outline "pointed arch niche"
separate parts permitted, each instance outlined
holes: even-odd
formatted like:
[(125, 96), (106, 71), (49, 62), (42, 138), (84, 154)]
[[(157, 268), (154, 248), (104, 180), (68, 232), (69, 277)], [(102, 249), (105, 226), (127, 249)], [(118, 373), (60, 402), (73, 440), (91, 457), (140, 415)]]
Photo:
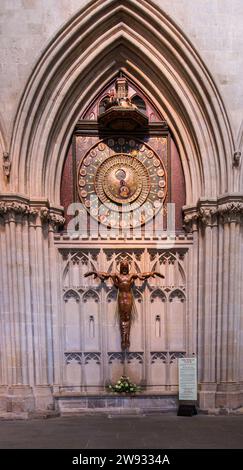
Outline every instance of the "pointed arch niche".
[[(73, 136), (83, 139), (82, 146), (86, 146), (87, 128), (92, 139), (100, 138), (97, 128), (97, 112), (104, 109), (104, 99), (121, 70), (130, 85), (130, 99), (148, 119), (149, 138), (163, 137), (166, 132), (171, 144), (170, 151), (171, 162), (177, 162), (177, 170), (171, 166), (171, 202), (173, 198), (173, 180), (181, 198), (179, 208), (184, 204), (195, 207), (200, 199), (210, 202), (234, 191), (234, 175), (232, 169), (233, 139), (228, 117), (222, 99), (210, 74), (196, 50), (175, 23), (150, 0), (92, 0), (65, 25), (51, 41), (41, 55), (25, 88), (17, 111), (10, 148), (11, 170), (8, 186), (10, 193), (23, 195), (41, 207), (48, 201), (51, 208), (59, 208), (77, 200), (75, 193), (73, 150)], [(30, 256), (32, 264), (34, 299), (47, 299), (48, 310), (40, 300), (40, 311), (33, 306), (33, 317), (37, 325), (33, 333), (29, 328), (29, 345), (41, 346), (45, 340), (48, 348), (35, 349), (32, 355), (36, 370), (30, 366), (30, 377), (40, 377), (40, 383), (56, 383), (58, 387), (66, 386), (79, 391), (103, 391), (107, 377), (116, 380), (123, 371), (123, 358), (120, 348), (120, 340), (114, 321), (115, 298), (109, 285), (101, 285), (96, 279), (84, 278), (84, 273), (91, 269), (109, 270), (113, 256), (125, 250), (128, 256), (132, 253), (134, 264), (141, 272), (159, 269), (167, 276), (163, 280), (157, 279), (137, 286), (135, 297), (139, 323), (137, 338), (128, 357), (128, 374), (138, 383), (146, 383), (150, 391), (177, 392), (178, 359), (186, 354), (198, 353), (199, 359), (199, 376), (205, 385), (237, 378), (238, 357), (237, 322), (233, 338), (231, 330), (227, 336), (221, 328), (221, 318), (228, 319), (227, 303), (223, 299), (233, 299), (241, 278), (221, 270), (214, 247), (219, 238), (219, 248), (226, 253), (222, 263), (234, 264), (228, 261), (228, 250), (229, 234), (226, 216), (225, 221), (226, 229), (218, 229), (214, 223), (214, 213), (207, 210), (199, 214), (192, 214), (192, 222), (200, 216), (204, 224), (212, 215), (212, 221), (206, 229), (189, 235), (181, 233), (172, 240), (166, 240), (162, 250), (158, 241), (145, 239), (115, 240), (71, 240), (50, 230), (50, 238), (46, 239), (37, 219), (36, 246), (44, 261), (38, 265), (38, 256)], [(44, 295), (47, 282), (39, 282), (39, 273), (50, 273), (50, 296)], [(64, 187), (64, 172), (70, 187)], [(43, 367), (42, 357), (46, 358), (47, 367)], [(234, 306), (236, 313), (239, 303), (237, 299)], [(21, 364), (21, 351), (16, 349)], [(223, 288), (228, 282), (232, 290)], [(240, 177), (236, 176), (237, 185), (240, 186)], [(236, 240), (233, 231), (229, 239)], [(218, 308), (221, 301), (223, 316)], [(36, 230), (30, 224), (31, 234)], [(70, 258), (66, 259), (66, 252), (70, 252)], [(212, 257), (212, 263), (204, 262)], [(14, 271), (16, 277), (22, 271)], [(15, 372), (11, 365), (7, 369)], [(29, 252), (33, 254), (32, 243)]]
[(141, 87), (161, 115), (165, 118), (176, 140), (181, 158), (186, 185), (186, 204), (195, 204), (200, 196), (211, 197), (231, 190), (231, 176), (232, 135), (223, 103), (214, 83), (204, 64), (193, 47), (177, 26), (159, 9), (151, 1), (137, 0), (93, 0), (74, 17), (53, 39), (43, 53), (36, 66), (23, 94), (16, 117), (11, 148), (12, 161), (11, 190), (30, 196), (45, 197), (54, 205), (60, 205), (60, 185), (63, 166), (71, 136), (80, 117), (95, 98), (98, 90), (102, 90), (122, 68), (137, 87)]
[[(92, 147), (104, 143), (112, 151), (112, 144), (109, 142), (115, 142), (123, 139), (126, 146), (121, 146), (121, 151), (126, 152), (136, 151), (137, 146), (141, 146), (145, 142), (159, 156), (165, 167), (167, 175), (167, 192), (165, 203), (174, 203), (175, 210), (176, 228), (177, 231), (182, 231), (182, 208), (186, 201), (185, 186), (185, 180), (177, 146), (172, 134), (169, 129), (164, 117), (151, 100), (142, 90), (141, 86), (136, 85), (132, 79), (128, 77), (126, 68), (122, 68), (113, 79), (109, 81), (103, 89), (98, 92), (94, 100), (89, 103), (76, 124), (64, 164), (61, 182), (61, 204), (64, 208), (64, 213), (67, 224), (70, 219), (68, 207), (73, 203), (81, 202), (78, 193), (84, 188), (80, 187), (80, 191), (77, 190), (78, 186), (82, 184), (83, 179), (78, 174), (77, 170), (81, 162)], [(109, 94), (115, 91), (117, 82), (121, 75), (127, 87), (128, 98), (131, 102), (140, 112), (146, 116), (148, 120), (148, 124), (147, 128), (136, 128), (132, 131), (128, 129), (120, 129), (100, 128), (98, 120), (99, 116), (105, 111), (106, 103), (109, 102)], [(164, 218), (163, 227), (165, 229), (167, 225), (167, 218), (165, 214)]]
[[(26, 88), (18, 113), (13, 141), (13, 161), (12, 182), (13, 190), (30, 193), (35, 186), (35, 196), (48, 198), (52, 204), (67, 207), (72, 202), (78, 201), (76, 174), (79, 162), (89, 148), (105, 136), (100, 135), (97, 123), (99, 114), (105, 111), (105, 104), (120, 72), (127, 78), (129, 99), (148, 117), (148, 134), (136, 138), (150, 140), (151, 147), (160, 138), (166, 138), (169, 143), (169, 202), (177, 202), (177, 230), (182, 231), (181, 208), (184, 204), (196, 205), (201, 196), (211, 198), (231, 188), (231, 172), (232, 136), (225, 109), (211, 76), (195, 50), (185, 36), (169, 18), (150, 1), (136, 0), (93, 1), (64, 27), (43, 54)], [(148, 390), (163, 392), (177, 390), (177, 365), (179, 357), (196, 350), (196, 312), (197, 298), (188, 282), (189, 262), (188, 243), (185, 236), (180, 242), (172, 242), (165, 251), (154, 246), (155, 254), (137, 242), (130, 241), (130, 250), (137, 246), (141, 252), (133, 254), (133, 266), (142, 271), (160, 269), (167, 276), (164, 283), (157, 279), (138, 287), (135, 298), (137, 313), (133, 326), (134, 330), (128, 368), (135, 382), (147, 383)], [(92, 249), (98, 250), (96, 267), (105, 271), (117, 268), (116, 257), (124, 248), (124, 243), (111, 241), (108, 248), (113, 254), (105, 254), (105, 244), (93, 240), (91, 244), (83, 242), (83, 248), (91, 250), (91, 257), (87, 266), (85, 258), (79, 265), (74, 257), (67, 268), (64, 262), (63, 270), (65, 274), (62, 288), (76, 291), (81, 299), (78, 303), (73, 295), (64, 299), (65, 314), (76, 342), (60, 351), (60, 364), (66, 356), (64, 381), (68, 387), (78, 386), (70, 369), (79, 367), (79, 388), (102, 390), (108, 377), (115, 381), (123, 371), (118, 324), (115, 314), (117, 294), (109, 283), (101, 286), (97, 280), (82, 277), (81, 271), (92, 269)], [(72, 242), (62, 239), (59, 246), (67, 246)], [(81, 248), (73, 241), (79, 259)], [(76, 330), (72, 323), (72, 316), (76, 315)], [(76, 349), (78, 329), (80, 348)], [(94, 375), (97, 379), (96, 385), (92, 381)], [(21, 116), (28, 116), (25, 122)]]

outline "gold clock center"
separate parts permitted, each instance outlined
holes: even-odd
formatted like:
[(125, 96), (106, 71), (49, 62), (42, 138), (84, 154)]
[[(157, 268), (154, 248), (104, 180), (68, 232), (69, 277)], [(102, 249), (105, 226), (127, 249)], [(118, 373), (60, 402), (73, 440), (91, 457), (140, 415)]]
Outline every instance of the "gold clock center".
[(95, 184), (98, 196), (103, 203), (107, 203), (107, 199), (118, 204), (126, 204), (131, 203), (139, 198), (143, 192), (143, 199), (145, 200), (149, 192), (149, 178), (148, 173), (144, 165), (138, 160), (128, 155), (119, 154), (119, 155), (111, 157), (104, 161), (97, 170), (95, 177)]

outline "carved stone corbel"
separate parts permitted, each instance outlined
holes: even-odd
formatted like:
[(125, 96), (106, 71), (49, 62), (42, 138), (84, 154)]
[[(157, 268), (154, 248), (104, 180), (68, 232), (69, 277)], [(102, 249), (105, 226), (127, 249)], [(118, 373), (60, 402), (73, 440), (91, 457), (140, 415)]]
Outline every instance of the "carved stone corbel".
[(217, 224), (217, 216), (218, 214), (216, 205), (204, 204), (199, 202), (197, 206), (193, 207), (186, 207), (184, 210), (184, 227), (187, 232), (193, 232), (199, 228), (199, 224), (203, 228)]
[(234, 167), (238, 167), (240, 166), (241, 156), (241, 152), (239, 151), (235, 151), (233, 155), (233, 165)]
[(184, 222), (183, 226), (186, 232), (190, 233), (198, 229), (199, 212), (196, 210), (191, 211), (193, 212), (185, 213), (184, 218)]
[(209, 226), (214, 225), (217, 220), (217, 209), (214, 207), (200, 207), (199, 212), (199, 219), (201, 222), (203, 226)]
[(43, 223), (47, 223), (51, 225), (55, 231), (58, 227), (59, 227), (64, 225), (65, 221), (65, 218), (59, 214), (57, 214), (53, 211), (46, 207), (42, 207), (40, 210), (40, 217)]

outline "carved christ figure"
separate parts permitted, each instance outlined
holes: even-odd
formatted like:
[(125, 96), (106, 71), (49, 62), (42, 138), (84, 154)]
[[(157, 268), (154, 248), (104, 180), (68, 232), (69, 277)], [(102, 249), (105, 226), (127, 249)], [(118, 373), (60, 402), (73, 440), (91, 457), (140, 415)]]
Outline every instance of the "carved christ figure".
[(155, 271), (143, 273), (129, 273), (129, 265), (127, 261), (122, 261), (120, 264), (120, 273), (112, 273), (100, 272), (92, 271), (85, 274), (85, 278), (92, 275), (96, 278), (98, 278), (102, 281), (108, 280), (110, 277), (112, 280), (114, 285), (118, 290), (118, 307), (119, 321), (121, 337), (121, 346), (122, 350), (128, 349), (130, 345), (130, 333), (132, 313), (133, 304), (133, 300), (132, 287), (136, 279), (144, 280), (153, 277), (158, 276), (164, 279), (164, 275), (160, 273)]

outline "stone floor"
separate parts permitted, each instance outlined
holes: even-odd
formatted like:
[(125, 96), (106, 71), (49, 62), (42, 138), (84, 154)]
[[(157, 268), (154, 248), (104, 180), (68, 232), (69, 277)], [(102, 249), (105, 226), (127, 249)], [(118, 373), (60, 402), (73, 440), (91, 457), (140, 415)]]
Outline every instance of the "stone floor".
[(84, 416), (43, 419), (0, 421), (0, 449), (36, 448), (67, 449), (132, 449), (162, 449), (207, 449), (211, 448), (226, 449), (243, 449), (243, 416), (217, 416), (199, 415), (192, 417), (177, 417), (173, 412), (168, 414), (145, 416), (140, 415), (134, 416), (100, 416)]

